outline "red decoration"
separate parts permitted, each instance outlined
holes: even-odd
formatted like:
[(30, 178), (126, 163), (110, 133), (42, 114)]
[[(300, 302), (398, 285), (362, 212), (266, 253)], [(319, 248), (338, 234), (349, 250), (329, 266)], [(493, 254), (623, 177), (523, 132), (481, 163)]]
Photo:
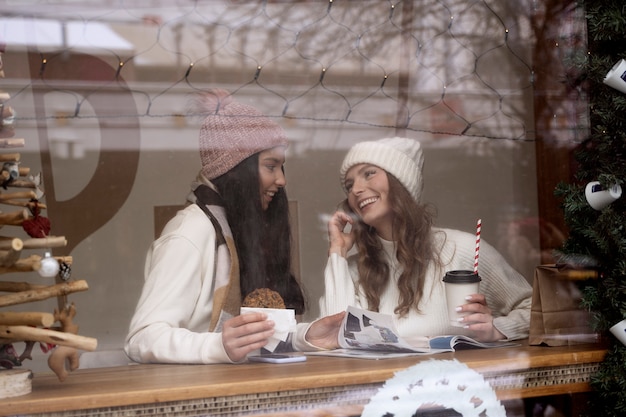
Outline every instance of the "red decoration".
[(22, 226), (26, 233), (30, 236), (34, 238), (42, 238), (48, 236), (51, 227), (49, 219), (45, 217), (41, 216), (37, 216), (30, 219), (24, 220)]
[(33, 217), (29, 219), (23, 221), (22, 227), (29, 236), (35, 238), (43, 238), (48, 236), (50, 231), (51, 227), (49, 219), (40, 215), (41, 210), (38, 203), (37, 199), (32, 199), (33, 206), (29, 208)]

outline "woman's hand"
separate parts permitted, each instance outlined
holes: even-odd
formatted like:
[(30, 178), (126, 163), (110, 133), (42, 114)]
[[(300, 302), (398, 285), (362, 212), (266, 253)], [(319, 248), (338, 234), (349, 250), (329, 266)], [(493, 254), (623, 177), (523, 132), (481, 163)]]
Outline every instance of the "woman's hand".
[(313, 322), (305, 335), (305, 340), (310, 343), (319, 348), (326, 349), (335, 349), (339, 347), (338, 340), (339, 333), (346, 311), (327, 316)]
[(347, 234), (344, 230), (348, 224), (353, 225), (353, 219), (346, 213), (342, 211), (336, 211), (328, 222), (329, 250), (329, 255), (332, 253), (337, 253), (342, 256), (345, 257), (347, 253), (352, 247), (355, 240), (354, 234), (351, 229)]
[(484, 342), (498, 341), (507, 338), (493, 326), (493, 317), (490, 309), (487, 305), (485, 296), (482, 294), (474, 294), (469, 297), (468, 303), (458, 307), (457, 310), (460, 312), (469, 312), (469, 314), (462, 319), (461, 323), (468, 329), (473, 332), (473, 336), (476, 340)]
[(251, 313), (234, 317), (224, 322), (222, 333), (222, 342), (225, 350), (230, 359), (235, 362), (243, 361), (250, 352), (261, 348), (267, 344), (269, 339), (274, 333), (274, 322), (267, 319), (267, 315), (263, 313)]

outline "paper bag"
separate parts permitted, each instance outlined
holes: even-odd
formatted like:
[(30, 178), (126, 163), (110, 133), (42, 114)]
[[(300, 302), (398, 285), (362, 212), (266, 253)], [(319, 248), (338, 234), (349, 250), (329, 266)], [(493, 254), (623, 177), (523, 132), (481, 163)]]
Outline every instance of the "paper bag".
[(566, 274), (554, 265), (543, 265), (536, 268), (534, 277), (529, 336), (529, 345), (535, 345), (562, 346), (583, 343), (591, 343), (599, 341), (599, 335), (592, 330), (590, 323), (591, 313), (580, 307), (582, 295), (576, 281), (567, 278)]

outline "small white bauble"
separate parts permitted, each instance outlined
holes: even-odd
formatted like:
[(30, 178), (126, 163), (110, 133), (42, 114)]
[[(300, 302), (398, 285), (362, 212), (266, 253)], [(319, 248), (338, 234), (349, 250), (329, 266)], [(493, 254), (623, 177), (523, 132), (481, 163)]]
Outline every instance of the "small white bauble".
[(59, 262), (54, 258), (49, 254), (51, 253), (46, 252), (45, 256), (41, 259), (40, 263), (40, 267), (38, 271), (42, 277), (54, 277), (58, 274), (60, 267)]

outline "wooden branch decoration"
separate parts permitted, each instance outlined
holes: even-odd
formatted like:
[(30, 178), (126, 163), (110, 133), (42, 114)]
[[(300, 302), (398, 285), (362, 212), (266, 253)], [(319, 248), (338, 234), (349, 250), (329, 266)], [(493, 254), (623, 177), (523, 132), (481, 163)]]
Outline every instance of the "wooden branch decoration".
[(20, 292), (38, 289), (45, 288), (48, 286), (43, 285), (20, 282), (0, 281), (0, 292)]
[(5, 154), (0, 154), (0, 162), (18, 162), (20, 161), (21, 157), (20, 153), (7, 153)]
[[(57, 376), (62, 383), (67, 377), (69, 372), (76, 370), (79, 366), (79, 356), (76, 348), (68, 346), (59, 346), (52, 352), (48, 358), (48, 364), (50, 368)], [(65, 306), (62, 310), (55, 310), (54, 317), (61, 325), (61, 331), (73, 334), (78, 334), (79, 326), (73, 322), (76, 313), (76, 309), (74, 303)]]
[(37, 198), (36, 192), (32, 191), (18, 191), (20, 192), (4, 193), (0, 193), (0, 202), (4, 204), (7, 200), (22, 199), (28, 199), (28, 200)]
[(13, 118), (15, 114), (13, 108), (7, 105), (3, 105), (1, 108), (0, 117), (0, 137), (4, 138), (8, 138), (13, 137), (15, 133), (14, 124), (14, 120)]
[[(28, 258), (20, 259), (13, 265), (9, 267), (4, 267), (0, 266), (0, 274), (10, 273), (15, 272), (28, 272), (37, 271), (40, 267), (41, 256), (37, 255), (32, 255)], [(72, 261), (72, 256), (59, 257), (55, 256), (54, 258), (58, 260), (57, 261), (66, 263), (71, 265)]]
[(10, 266), (16, 263), (19, 259), (23, 248), (24, 248), (23, 241), (17, 238), (15, 238), (10, 241), (10, 245), (8, 249), (0, 248), (0, 265), (5, 267)]
[[(24, 167), (17, 167), (17, 170), (18, 176), (27, 176), (30, 172), (30, 168)], [(11, 176), (11, 172), (4, 170), (3, 169), (0, 173), (0, 180), (3, 181), (9, 180)]]
[(6, 138), (4, 139), (0, 139), (0, 148), (20, 148), (25, 146), (25, 139), (23, 138)]
[(3, 203), (3, 204), (15, 206), (28, 207), (31, 211), (35, 209), (36, 207), (40, 209), (47, 209), (47, 206), (45, 204), (39, 203), (32, 201), (7, 200), (6, 200), (1, 202)]
[(57, 376), (60, 382), (63, 382), (69, 374), (68, 369), (70, 372), (79, 368), (80, 362), (78, 351), (75, 347), (65, 346), (58, 346), (50, 354), (47, 361), (49, 367)]
[(38, 187), (37, 186), (33, 181), (17, 179), (7, 184), (7, 187), (18, 188), (30, 188), (35, 189)]
[(0, 312), (0, 325), (6, 325), (13, 326), (17, 325), (50, 327), (55, 321), (55, 317), (52, 313), (34, 312)]
[(24, 209), (13, 212), (9, 213), (0, 213), (0, 225), (21, 225), (25, 219), (29, 218), (28, 210)]
[(23, 292), (0, 296), (0, 307), (2, 307), (19, 304), (47, 299), (52, 297), (65, 295), (76, 292), (84, 291), (88, 290), (88, 286), (87, 281), (82, 280), (63, 283)]
[(79, 326), (72, 321), (76, 315), (76, 308), (73, 302), (72, 304), (67, 305), (60, 311), (55, 309), (54, 314), (54, 320), (59, 322), (61, 326), (62, 331), (70, 333), (78, 334)]
[(30, 257), (18, 260), (15, 264), (9, 267), (4, 267), (0, 266), (0, 274), (10, 273), (15, 272), (30, 272), (39, 270), (40, 264), (41, 256), (37, 255), (31, 255)]
[(63, 247), (67, 245), (67, 239), (63, 236), (50, 236), (42, 238), (33, 238), (24, 240), (24, 249), (41, 249), (52, 248)]
[(0, 337), (6, 339), (17, 341), (32, 341), (48, 343), (80, 349), (88, 351), (94, 351), (97, 347), (97, 339), (58, 331), (38, 328), (27, 326), (8, 326), (0, 325)]
[(27, 191), (21, 191), (17, 192), (5, 193), (0, 192), (0, 203), (8, 205), (27, 207), (33, 212), (36, 208), (43, 210), (47, 209), (46, 205), (36, 200), (38, 199), (38, 194), (31, 190)]
[[(50, 248), (63, 247), (67, 245), (67, 239), (63, 236), (50, 236), (42, 238), (31, 238), (23, 240), (23, 249), (45, 249)], [(0, 250), (8, 249), (12, 246), (10, 238), (0, 238)]]
[(73, 262), (73, 257), (71, 256), (54, 256), (54, 260), (55, 259), (60, 263), (64, 263), (71, 266)]

